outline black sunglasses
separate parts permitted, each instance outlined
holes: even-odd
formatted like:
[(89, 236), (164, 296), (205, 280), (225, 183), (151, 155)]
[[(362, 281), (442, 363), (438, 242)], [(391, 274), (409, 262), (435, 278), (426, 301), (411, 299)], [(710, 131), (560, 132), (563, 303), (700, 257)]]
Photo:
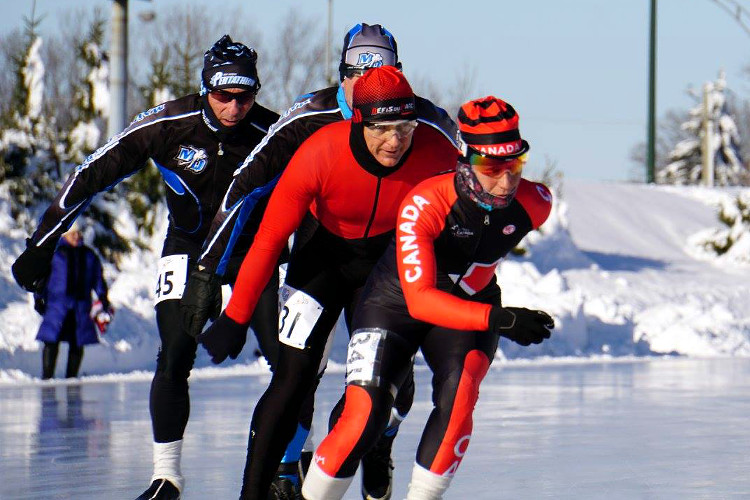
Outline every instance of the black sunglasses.
[(362, 77), (369, 68), (350, 67), (343, 70), (343, 76), (346, 78)]
[[(342, 81), (346, 78), (351, 78), (359, 76), (363, 76), (371, 67), (366, 67), (350, 65), (342, 62), (339, 66), (340, 80)], [(401, 70), (402, 66), (400, 62), (397, 62), (395, 65), (396, 69)]]
[(223, 104), (227, 104), (236, 99), (238, 105), (245, 105), (255, 98), (255, 92), (251, 91), (246, 91), (237, 93), (233, 93), (222, 90), (212, 90), (210, 93), (216, 100)]

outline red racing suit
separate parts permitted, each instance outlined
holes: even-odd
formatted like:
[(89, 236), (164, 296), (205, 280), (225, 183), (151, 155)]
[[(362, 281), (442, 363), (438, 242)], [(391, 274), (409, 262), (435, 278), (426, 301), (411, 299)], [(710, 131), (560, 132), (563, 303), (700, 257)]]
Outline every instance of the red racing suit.
[[(293, 104), (271, 128), (266, 136), (251, 152), (237, 170), (211, 225), (199, 263), (206, 268), (220, 275), (224, 274), (227, 260), (232, 253), (237, 235), (247, 231), (244, 226), (252, 224), (252, 233), (261, 219), (270, 193), (294, 154), (303, 142), (325, 125), (348, 119), (353, 114), (345, 99), (343, 87), (339, 85), (299, 96)], [(445, 111), (423, 97), (415, 96), (416, 110), (420, 126), (433, 128), (455, 144), (457, 131), (456, 126)]]
[(400, 208), (395, 237), (369, 277), (355, 314), (347, 364), (346, 404), (339, 421), (317, 449), (302, 492), (306, 498), (339, 498), (326, 488), (333, 483), (324, 478), (352, 478), (362, 456), (374, 443), (387, 423), (395, 392), (403, 381), (414, 354), (420, 349), (433, 372), (433, 408), (418, 448), (416, 461), (419, 466), (437, 475), (449, 478), (453, 476), (466, 450), (472, 431), (472, 415), (480, 383), (487, 371), (497, 348), (499, 334), (489, 331), (488, 315), (492, 305), (500, 305), (500, 291), (495, 275), (497, 264), (528, 232), (539, 227), (550, 214), (552, 197), (544, 185), (521, 179), (515, 198), (506, 208), (488, 211), (475, 204), (457, 185), (454, 174), (446, 174), (423, 181), (405, 198)]
[[(300, 225), (309, 209), (312, 219), (307, 219), (301, 229), (301, 242), (295, 242), (293, 254), (299, 255), (306, 244), (316, 240), (316, 233), (327, 233), (332, 241), (328, 256), (322, 255), (309, 264), (315, 267), (332, 260), (361, 259), (374, 264), (384, 251), (392, 234), (399, 204), (409, 190), (421, 180), (452, 169), (457, 155), (456, 148), (433, 128), (423, 126), (416, 128), (411, 148), (395, 168), (383, 167), (372, 159), (358, 159), (350, 146), (351, 121), (341, 121), (324, 127), (303, 144), (290, 162), (274, 191), (254, 242), (242, 265), (226, 312), (228, 316), (239, 323), (246, 323), (252, 314), (256, 301), (289, 237)], [(291, 259), (286, 280), (293, 279), (299, 264), (297, 259)], [(360, 273), (363, 284), (372, 266)]]

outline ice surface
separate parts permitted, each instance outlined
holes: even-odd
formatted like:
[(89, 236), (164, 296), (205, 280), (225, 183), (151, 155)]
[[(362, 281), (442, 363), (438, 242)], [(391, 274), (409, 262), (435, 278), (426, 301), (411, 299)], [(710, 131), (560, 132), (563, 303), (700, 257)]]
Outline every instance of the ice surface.
[[(747, 498), (750, 494), (750, 434), (746, 415), (750, 414), (750, 361), (740, 358), (692, 359), (684, 358), (648, 358), (603, 362), (575, 361), (495, 363), (481, 387), (471, 445), (445, 499), (624, 499)], [(6, 500), (135, 498), (148, 484), (151, 472), (151, 432), (148, 414), (148, 380), (122, 379), (97, 382), (30, 382), (0, 386), (0, 498)], [(188, 480), (184, 500), (238, 498), (251, 410), (269, 379), (262, 369), (258, 374), (215, 377), (201, 372), (191, 379), (192, 409), (183, 451), (183, 471)], [(416, 373), (417, 399), (394, 444), (395, 484), (394, 500), (404, 498), (417, 444), (431, 405), (429, 397), (430, 372), (423, 366)], [(325, 375), (316, 400), (316, 443), (320, 440), (327, 415), (342, 393), (343, 375), (339, 369)], [(345, 497), (358, 500), (358, 478)]]

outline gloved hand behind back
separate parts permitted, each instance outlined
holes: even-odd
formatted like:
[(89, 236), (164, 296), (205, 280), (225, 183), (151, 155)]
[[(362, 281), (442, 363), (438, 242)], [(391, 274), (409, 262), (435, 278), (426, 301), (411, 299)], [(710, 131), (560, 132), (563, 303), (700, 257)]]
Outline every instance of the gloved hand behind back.
[(227, 358), (236, 359), (240, 353), (246, 341), (248, 325), (243, 325), (238, 323), (226, 315), (226, 313), (222, 313), (211, 325), (205, 332), (201, 333), (197, 336), (196, 340), (203, 345), (211, 356), (213, 364), (219, 364)]
[(222, 301), (221, 288), (221, 277), (206, 270), (195, 269), (190, 274), (180, 302), (180, 312), (183, 325), (188, 334), (194, 337), (198, 336), (209, 319), (216, 319), (221, 312)]

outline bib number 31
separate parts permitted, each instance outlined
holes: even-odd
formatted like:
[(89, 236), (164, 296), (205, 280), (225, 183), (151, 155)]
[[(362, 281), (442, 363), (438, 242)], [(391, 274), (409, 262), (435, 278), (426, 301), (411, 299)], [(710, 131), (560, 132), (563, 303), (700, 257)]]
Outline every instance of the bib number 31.
[(158, 262), (158, 272), (154, 303), (157, 304), (165, 300), (176, 299), (181, 299), (186, 285), (187, 276), (188, 256), (184, 254), (162, 257)]
[(284, 285), (280, 291), (280, 297), (283, 301), (279, 318), (279, 341), (291, 347), (304, 349), (308, 338), (313, 328), (323, 311), (323, 307), (311, 296), (297, 289)]

